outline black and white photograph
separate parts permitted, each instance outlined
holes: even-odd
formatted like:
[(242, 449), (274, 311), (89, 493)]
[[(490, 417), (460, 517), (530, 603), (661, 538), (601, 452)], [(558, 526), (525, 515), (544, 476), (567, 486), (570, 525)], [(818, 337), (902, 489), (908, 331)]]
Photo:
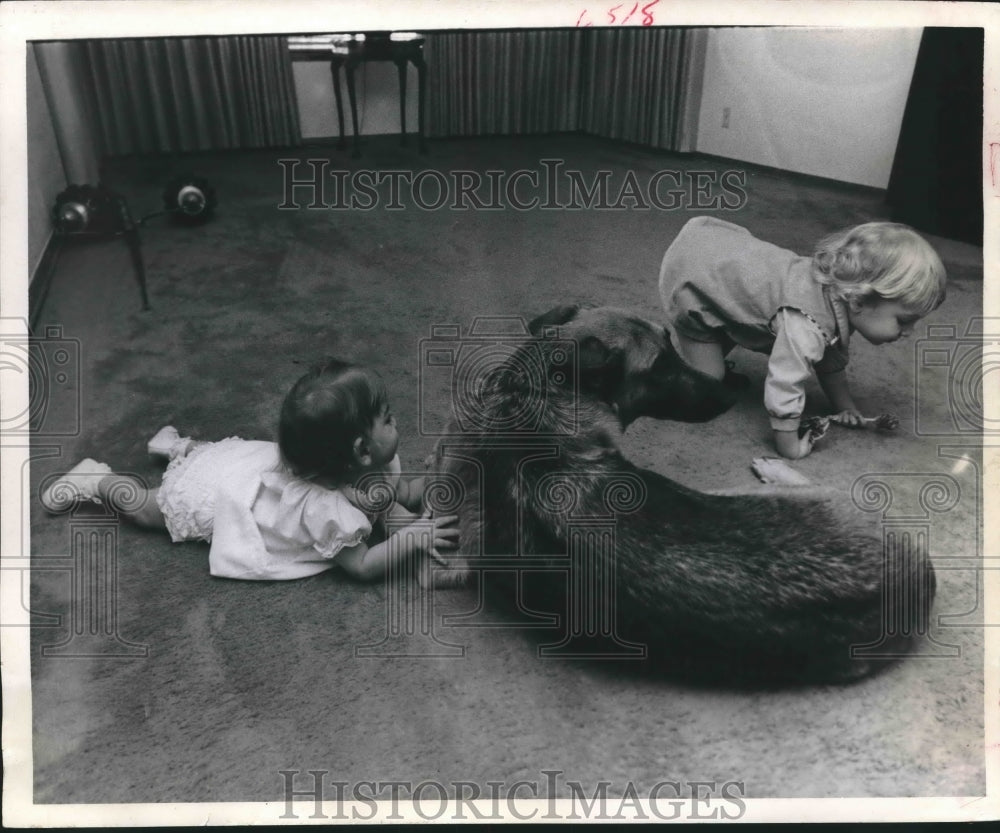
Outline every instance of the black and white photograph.
[(14, 827), (503, 822), (979, 821), (1000, 818), (997, 796), (997, 475), (1000, 470), (1000, 239), (999, 9), (984, 3), (905, 2), (689, 3), (601, 0), (509, 3), (80, 1), (6, 3), (0, 11), (3, 84), (0, 326), (2, 496), (3, 824)]

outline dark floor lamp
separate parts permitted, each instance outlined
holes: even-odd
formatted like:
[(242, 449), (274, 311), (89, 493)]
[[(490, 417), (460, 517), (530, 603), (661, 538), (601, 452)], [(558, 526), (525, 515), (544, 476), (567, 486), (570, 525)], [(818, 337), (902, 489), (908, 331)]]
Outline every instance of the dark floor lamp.
[(52, 213), (54, 227), (51, 250), (31, 316), (32, 330), (44, 305), (63, 246), (73, 242), (89, 241), (119, 237), (126, 241), (139, 287), (143, 311), (150, 309), (138, 227), (153, 217), (167, 215), (177, 222), (188, 225), (200, 224), (210, 218), (217, 204), (215, 191), (205, 178), (192, 175), (183, 175), (174, 178), (167, 184), (163, 193), (164, 209), (135, 220), (125, 198), (103, 185), (71, 185), (58, 194)]

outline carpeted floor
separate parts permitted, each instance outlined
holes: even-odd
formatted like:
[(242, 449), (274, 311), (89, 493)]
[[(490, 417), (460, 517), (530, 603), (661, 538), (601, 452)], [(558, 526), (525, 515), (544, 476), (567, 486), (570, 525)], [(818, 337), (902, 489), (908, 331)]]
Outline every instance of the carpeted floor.
[[(173, 545), (161, 534), (111, 526), (117, 556), (116, 631), (123, 643), (148, 646), (147, 656), (50, 656), (41, 649), (69, 639), (67, 625), (34, 628), (32, 645), (35, 796), (39, 803), (274, 801), (281, 814), (286, 770), (302, 772), (295, 789), (309, 787), (309, 770), (325, 771), (328, 781), (532, 782), (546, 795), (546, 770), (560, 770), (558, 793), (575, 779), (591, 794), (602, 779), (619, 795), (630, 781), (643, 796), (660, 780), (742, 782), (749, 797), (982, 795), (984, 784), (981, 612), (973, 560), (979, 552), (979, 445), (954, 426), (942, 370), (919, 365), (922, 350), (948, 339), (927, 325), (956, 325), (959, 337), (981, 309), (981, 249), (935, 239), (951, 276), (948, 301), (907, 341), (877, 349), (856, 339), (850, 368), (858, 402), (867, 412), (896, 411), (903, 421), (895, 435), (832, 430), (821, 450), (794, 466), (813, 481), (849, 494), (862, 475), (893, 484), (888, 521), (928, 534), (939, 569), (938, 624), (920, 656), (853, 687), (748, 693), (645, 680), (576, 662), (537, 659), (525, 634), (509, 628), (443, 626), (441, 616), (475, 608), (471, 589), (434, 596), (434, 631), (446, 648), (418, 634), (404, 642), (448, 656), (358, 657), (356, 646), (377, 644), (386, 632), (386, 587), (353, 584), (333, 572), (305, 581), (268, 584), (210, 578), (204, 544)], [(37, 444), (31, 476), (34, 493), (44, 478), (88, 455), (156, 481), (160, 469), (145, 454), (146, 439), (167, 422), (200, 438), (274, 438), (277, 408), (289, 384), (315, 359), (331, 354), (374, 365), (387, 379), (401, 433), (403, 466), (419, 470), (435, 439), (419, 433), (421, 407), (440, 416), (448, 402), (419, 402), (420, 343), (436, 324), (470, 324), (475, 315), (534, 315), (560, 302), (612, 303), (660, 316), (655, 277), (664, 248), (695, 210), (424, 210), (409, 202), (400, 210), (282, 209), (283, 158), (327, 158), (331, 169), (543, 170), (541, 160), (558, 158), (579, 171), (609, 170), (616, 184), (631, 170), (643, 182), (657, 170), (744, 170), (744, 165), (680, 158), (578, 136), (434, 142), (426, 158), (399, 148), (392, 137), (368, 140), (361, 161), (328, 147), (268, 152), (116, 160), (106, 174), (140, 215), (157, 209), (163, 184), (175, 173), (193, 169), (209, 177), (220, 194), (217, 216), (207, 225), (186, 229), (154, 217), (142, 232), (153, 310), (142, 313), (126, 250), (117, 240), (72, 248), (64, 254), (39, 325), (56, 324), (80, 345), (80, 435)], [(772, 451), (761, 399), (765, 358), (737, 351), (733, 357), (753, 383), (733, 410), (705, 426), (641, 421), (626, 436), (626, 451), (634, 460), (696, 488), (757, 487), (748, 463)], [(804, 252), (831, 229), (887, 216), (879, 194), (748, 168), (745, 207), (722, 214), (772, 242)], [(33, 611), (71, 614), (68, 573), (40, 569), (70, 552), (72, 536), (95, 516), (49, 517), (32, 501)], [(52, 407), (73, 418), (72, 392)], [(968, 443), (972, 465), (952, 469)], [(826, 407), (814, 384), (812, 411)]]

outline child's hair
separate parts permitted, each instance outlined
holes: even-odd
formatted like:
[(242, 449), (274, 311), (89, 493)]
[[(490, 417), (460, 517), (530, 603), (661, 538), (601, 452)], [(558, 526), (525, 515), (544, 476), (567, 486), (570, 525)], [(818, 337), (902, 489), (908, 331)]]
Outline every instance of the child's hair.
[(278, 443), (284, 463), (295, 476), (308, 480), (320, 480), (335, 486), (346, 482), (354, 463), (353, 450), (354, 439), (369, 434), (375, 419), (385, 407), (388, 400), (383, 380), (374, 371), (331, 358), (299, 379), (285, 398), (281, 411), (278, 433)]
[(830, 235), (819, 242), (813, 258), (814, 274), (819, 282), (830, 286), (844, 300), (864, 299), (874, 296), (882, 299), (898, 301), (923, 317), (941, 304), (945, 298), (946, 273), (939, 256), (927, 242), (909, 227), (898, 223), (874, 222), (856, 226)]

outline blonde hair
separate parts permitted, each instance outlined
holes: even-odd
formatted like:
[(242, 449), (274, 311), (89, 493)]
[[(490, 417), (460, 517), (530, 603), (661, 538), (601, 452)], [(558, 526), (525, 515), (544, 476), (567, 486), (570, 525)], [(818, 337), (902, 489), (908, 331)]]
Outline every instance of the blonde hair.
[(819, 242), (813, 257), (814, 275), (818, 282), (831, 286), (839, 297), (848, 301), (877, 297), (882, 299), (898, 301), (923, 317), (944, 302), (946, 291), (946, 271), (936, 251), (912, 229), (902, 223), (872, 222), (831, 234)]

